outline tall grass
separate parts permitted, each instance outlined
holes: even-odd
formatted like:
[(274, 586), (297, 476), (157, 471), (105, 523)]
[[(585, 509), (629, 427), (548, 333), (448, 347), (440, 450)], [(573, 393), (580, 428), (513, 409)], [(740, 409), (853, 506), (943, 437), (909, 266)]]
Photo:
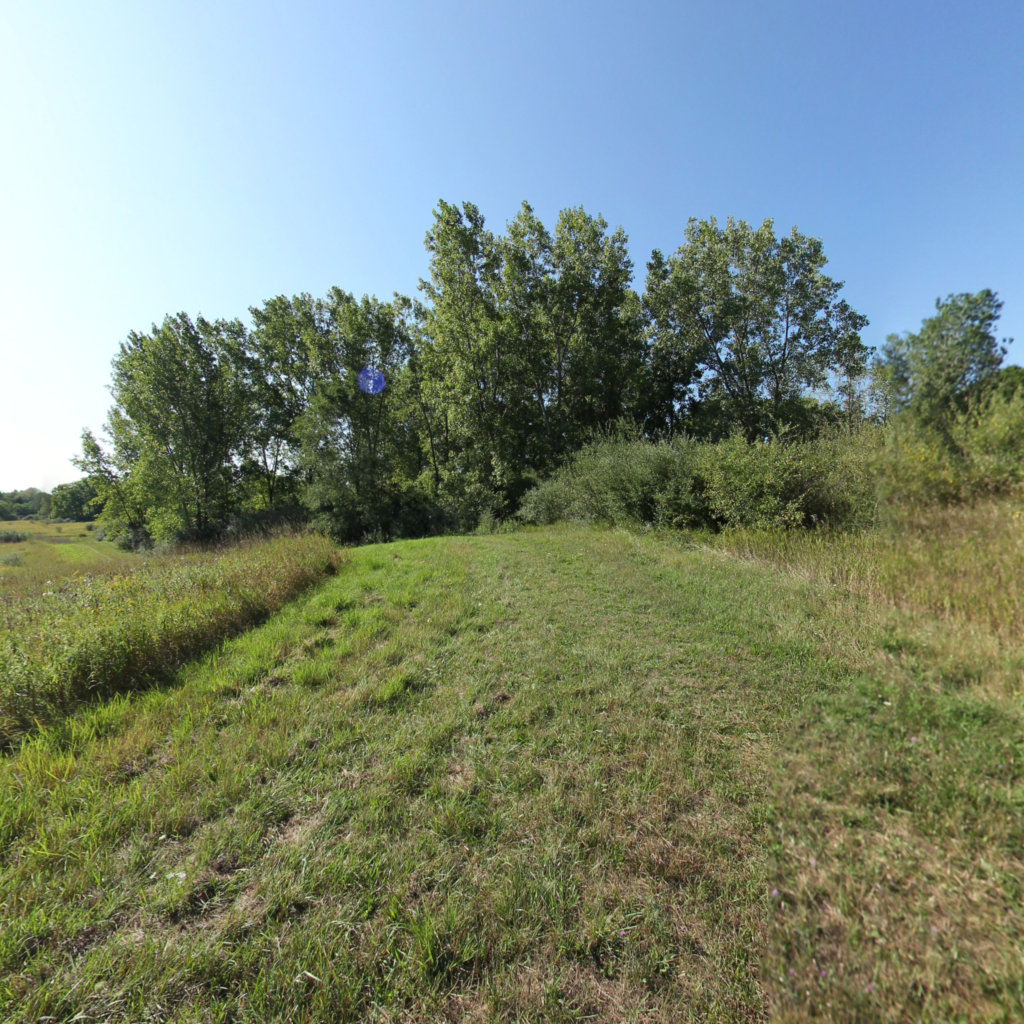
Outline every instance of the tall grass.
[(82, 702), (164, 679), (185, 661), (262, 620), (295, 595), (334, 570), (339, 554), (326, 538), (308, 535), (253, 541), (214, 555), (199, 553), (150, 559), (130, 570), (111, 576), (73, 576), (34, 598), (0, 601), (0, 745), (9, 745), (16, 734), (55, 719)]
[(924, 614), (950, 624), (959, 624), (1017, 645), (1024, 643), (1024, 505), (1019, 498), (994, 498), (963, 504), (890, 507), (876, 530), (855, 532), (731, 531), (712, 541), (715, 546), (855, 593), (870, 601)]

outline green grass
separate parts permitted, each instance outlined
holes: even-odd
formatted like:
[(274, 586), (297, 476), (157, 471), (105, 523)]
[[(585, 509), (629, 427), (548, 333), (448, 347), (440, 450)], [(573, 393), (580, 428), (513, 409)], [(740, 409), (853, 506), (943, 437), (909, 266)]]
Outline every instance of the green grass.
[(82, 703), (168, 678), (182, 663), (265, 618), (292, 597), (334, 570), (340, 556), (325, 538), (311, 535), (250, 542), (211, 554), (194, 553), (135, 560), (131, 570), (113, 575), (75, 575), (47, 583), (38, 597), (0, 598), (0, 746), (9, 745), (16, 736), (35, 726), (55, 721)]
[(327, 1021), (757, 1021), (1013, 1021), (1024, 1016), (1024, 748), (1019, 693), (987, 693), (986, 673), (1011, 671), (1006, 650), (968, 648), (985, 659), (965, 678), (931, 642), (928, 619), (761, 564), (663, 538), (573, 526), (514, 534), (408, 542), (355, 549), (343, 570), (313, 595), (181, 672), (172, 686), (113, 698), (32, 737), (0, 764), (0, 1017), (7, 1020)]
[(75, 572), (112, 572), (135, 564), (140, 556), (122, 551), (112, 544), (95, 539), (95, 531), (87, 528), (93, 524), (40, 522), (24, 520), (9, 525), (13, 532), (26, 537), (17, 543), (5, 543), (0, 551), (0, 601), (20, 600), (37, 595), (55, 582)]

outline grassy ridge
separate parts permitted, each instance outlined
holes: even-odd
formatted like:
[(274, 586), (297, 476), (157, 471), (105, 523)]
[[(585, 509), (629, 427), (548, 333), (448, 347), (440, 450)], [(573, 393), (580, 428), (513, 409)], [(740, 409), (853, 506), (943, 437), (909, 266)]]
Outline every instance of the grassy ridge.
[(212, 556), (196, 554), (136, 561), (130, 569), (114, 575), (79, 575), (53, 583), (36, 598), (5, 599), (0, 604), (0, 746), (34, 725), (53, 721), (84, 701), (143, 686), (150, 681), (167, 678), (181, 664), (229, 636), (262, 621), (288, 599), (326, 576), (340, 556), (324, 538), (295, 536), (249, 543)]
[[(1019, 706), (964, 678), (927, 639), (926, 621), (766, 567), (657, 538), (582, 528), (363, 547), (318, 593), (182, 673), (177, 686), (110, 701), (33, 738), (0, 765), (0, 1018), (215, 1020), (539, 1021), (1018, 1020), (1023, 1013), (1024, 746)], [(1007, 667), (993, 659), (975, 666), (978, 678)]]

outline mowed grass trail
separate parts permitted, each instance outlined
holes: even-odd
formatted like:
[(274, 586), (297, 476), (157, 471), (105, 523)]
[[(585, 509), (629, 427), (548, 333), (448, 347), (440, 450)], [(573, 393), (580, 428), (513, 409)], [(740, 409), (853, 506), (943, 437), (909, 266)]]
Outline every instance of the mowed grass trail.
[(688, 1021), (1012, 1021), (1024, 1018), (1024, 739), (1019, 696), (986, 693), (985, 673), (1014, 671), (1010, 662), (952, 670), (915, 631), (919, 625), (768, 568), (660, 538), (569, 527), (517, 534), (407, 542), (356, 549), (335, 579), (159, 690), (114, 699), (29, 739), (0, 765), (0, 1019), (15, 1021)]

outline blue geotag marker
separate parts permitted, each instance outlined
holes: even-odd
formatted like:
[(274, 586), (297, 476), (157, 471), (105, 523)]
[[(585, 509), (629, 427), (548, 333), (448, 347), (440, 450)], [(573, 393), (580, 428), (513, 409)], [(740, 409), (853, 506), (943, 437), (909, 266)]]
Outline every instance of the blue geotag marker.
[(385, 379), (383, 373), (379, 370), (367, 367), (361, 370), (358, 374), (357, 379), (359, 388), (364, 392), (371, 395), (375, 395), (381, 393), (385, 387)]

